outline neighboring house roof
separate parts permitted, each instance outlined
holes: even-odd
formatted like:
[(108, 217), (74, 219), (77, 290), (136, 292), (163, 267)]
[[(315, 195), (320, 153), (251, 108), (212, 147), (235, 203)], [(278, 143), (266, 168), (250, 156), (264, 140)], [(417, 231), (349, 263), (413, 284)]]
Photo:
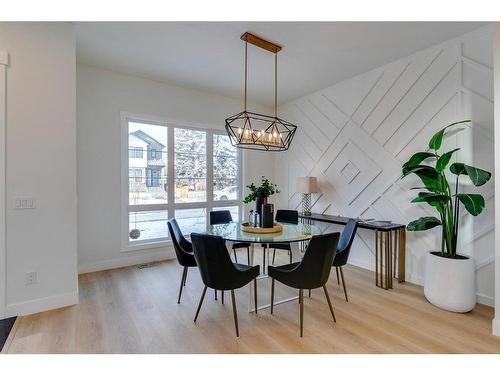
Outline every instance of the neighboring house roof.
[(148, 167), (154, 166), (159, 167), (165, 167), (165, 164), (162, 159), (149, 159), (147, 162)]
[(165, 148), (165, 147), (166, 146), (161, 143), (141, 130), (136, 131), (128, 134), (136, 135), (135, 136), (143, 140), (147, 143), (153, 148), (157, 150), (161, 150)]

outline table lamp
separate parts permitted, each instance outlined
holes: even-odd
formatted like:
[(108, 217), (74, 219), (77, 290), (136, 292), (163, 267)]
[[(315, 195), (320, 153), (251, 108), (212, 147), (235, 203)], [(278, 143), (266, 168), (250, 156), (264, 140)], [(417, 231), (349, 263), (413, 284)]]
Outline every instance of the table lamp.
[(308, 177), (299, 177), (297, 181), (297, 191), (302, 193), (302, 200), (303, 214), (308, 216), (311, 215), (311, 193), (318, 193), (317, 181), (317, 177), (306, 176)]

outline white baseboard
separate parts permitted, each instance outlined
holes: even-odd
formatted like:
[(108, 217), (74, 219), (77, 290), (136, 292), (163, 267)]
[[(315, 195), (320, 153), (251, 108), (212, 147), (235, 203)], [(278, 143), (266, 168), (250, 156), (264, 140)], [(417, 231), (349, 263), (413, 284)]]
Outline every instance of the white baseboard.
[(79, 263), (78, 268), (79, 274), (94, 272), (130, 266), (150, 262), (166, 260), (175, 258), (175, 254), (173, 248), (169, 248), (161, 252), (149, 253), (145, 250), (140, 250), (138, 254), (132, 254), (124, 253), (123, 257), (93, 262)]
[(494, 297), (488, 296), (481, 293), (478, 293), (476, 294), (477, 298), (477, 303), (483, 304), (486, 305), (493, 307), (495, 306)]
[(492, 322), (492, 334), (500, 337), (500, 319), (498, 318), (494, 318)]
[(6, 317), (22, 316), (36, 313), (54, 309), (77, 304), (79, 303), (78, 291), (71, 292), (32, 300), (6, 305)]

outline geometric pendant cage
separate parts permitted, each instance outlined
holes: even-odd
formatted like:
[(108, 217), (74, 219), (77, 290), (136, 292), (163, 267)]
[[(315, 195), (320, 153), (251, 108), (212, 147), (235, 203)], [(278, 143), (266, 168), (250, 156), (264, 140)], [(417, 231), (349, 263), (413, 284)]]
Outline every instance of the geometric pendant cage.
[(288, 150), (296, 131), (297, 126), (279, 118), (247, 111), (243, 111), (225, 120), (226, 124), (225, 127), (233, 146), (247, 149), (271, 151), (283, 151)]
[[(277, 53), (281, 50), (280, 46), (247, 32), (242, 35), (241, 39), (245, 41), (244, 69), (244, 110), (241, 112), (225, 119), (225, 128), (228, 135), (233, 146), (240, 148), (267, 151), (285, 151), (289, 148), (298, 126), (278, 117), (277, 92)], [(275, 54), (274, 65), (274, 116), (265, 115), (249, 111), (247, 111), (247, 69), (248, 43), (264, 49)]]

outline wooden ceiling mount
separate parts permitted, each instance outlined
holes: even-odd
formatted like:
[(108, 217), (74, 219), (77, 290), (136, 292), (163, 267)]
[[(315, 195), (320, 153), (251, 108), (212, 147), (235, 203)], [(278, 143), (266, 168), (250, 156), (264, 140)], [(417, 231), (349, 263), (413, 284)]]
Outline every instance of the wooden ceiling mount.
[(282, 49), (282, 47), (278, 45), (268, 41), (253, 34), (248, 32), (246, 32), (241, 36), (241, 40), (245, 41), (258, 47), (264, 49), (268, 51), (276, 54), (277, 53)]

